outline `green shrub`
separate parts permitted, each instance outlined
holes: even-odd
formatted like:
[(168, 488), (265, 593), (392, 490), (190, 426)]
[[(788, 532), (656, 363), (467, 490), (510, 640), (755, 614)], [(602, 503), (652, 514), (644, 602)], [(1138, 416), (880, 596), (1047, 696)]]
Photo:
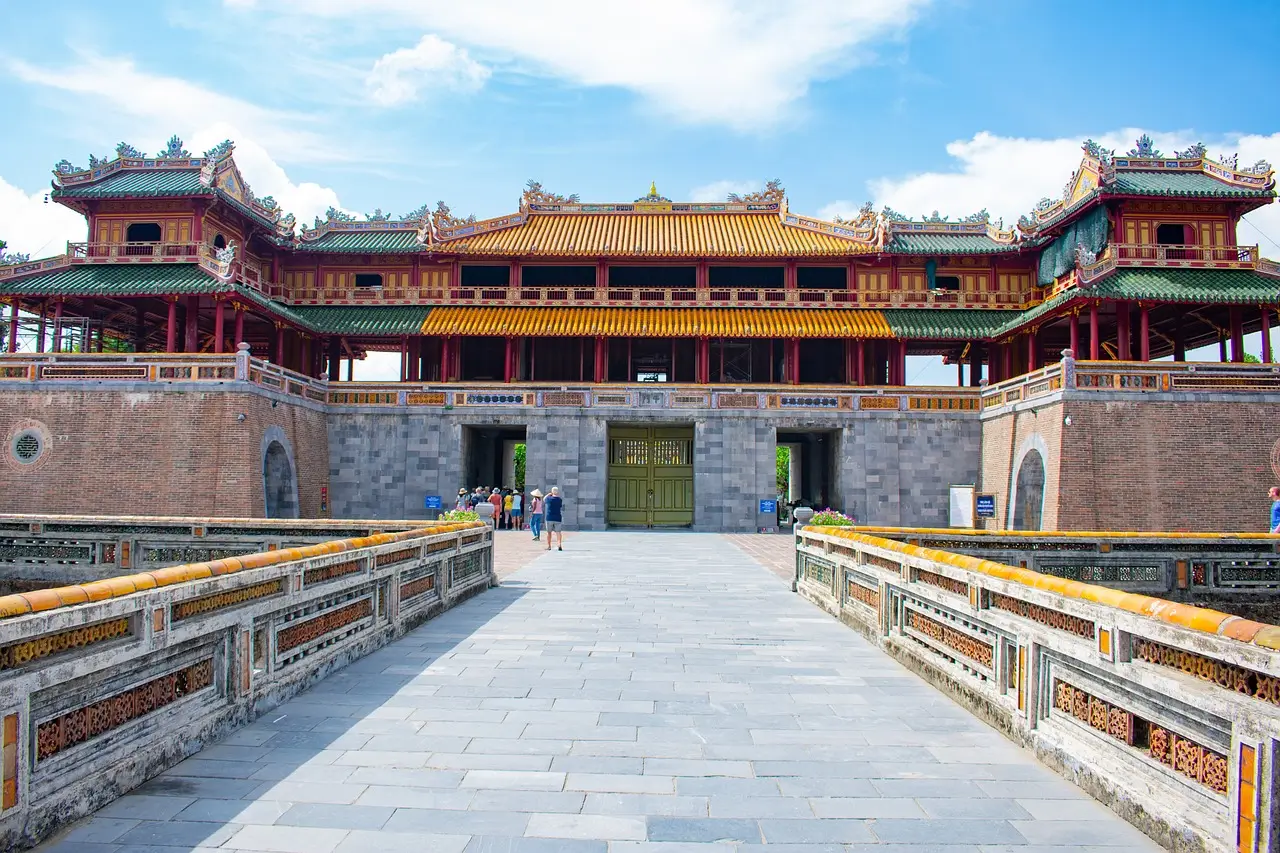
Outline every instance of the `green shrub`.
[(480, 519), (478, 515), (475, 511), (454, 509), (443, 512), (439, 520), (452, 522), (469, 521), (476, 521)]
[(827, 526), (850, 527), (856, 525), (856, 521), (852, 518), (836, 510), (829, 508), (825, 508), (815, 513), (809, 522), (810, 525), (819, 526)]

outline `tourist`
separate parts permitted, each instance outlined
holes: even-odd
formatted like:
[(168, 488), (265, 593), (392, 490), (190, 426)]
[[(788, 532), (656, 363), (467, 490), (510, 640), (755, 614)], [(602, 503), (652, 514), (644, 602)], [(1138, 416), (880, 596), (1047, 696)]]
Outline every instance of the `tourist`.
[(1271, 487), (1269, 491), (1269, 496), (1273, 502), (1271, 512), (1271, 519), (1270, 532), (1273, 534), (1280, 534), (1280, 487)]
[(518, 531), (523, 529), (522, 521), (523, 499), (522, 494), (517, 491), (511, 497), (511, 508), (510, 513), (514, 529)]
[(503, 499), (503, 517), (505, 529), (512, 530), (513, 492), (509, 489), (505, 489)]
[(531, 493), (531, 501), (529, 511), (529, 520), (533, 541), (539, 541), (542, 527), (543, 517), (543, 494), (539, 489), (535, 488)]
[(459, 488), (458, 495), (455, 504), (455, 510), (461, 511), (470, 509), (471, 505), (468, 491), (464, 488)]
[(495, 529), (500, 527), (502, 516), (502, 496), (500, 490), (495, 486), (488, 498), (488, 502), (493, 506), (493, 512), (492, 516)]
[(558, 540), (558, 550), (563, 551), (563, 532), (562, 528), (563, 500), (560, 495), (558, 486), (552, 486), (550, 494), (546, 499), (544, 508), (546, 529), (548, 533), (548, 539), (547, 550), (551, 550), (553, 537)]

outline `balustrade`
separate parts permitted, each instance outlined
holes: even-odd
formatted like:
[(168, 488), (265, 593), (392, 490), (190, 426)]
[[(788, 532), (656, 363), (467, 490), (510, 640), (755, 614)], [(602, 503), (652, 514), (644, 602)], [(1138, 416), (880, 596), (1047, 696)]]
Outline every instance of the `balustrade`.
[(29, 846), (181, 760), (215, 738), (272, 709), (335, 668), (368, 653), (489, 586), (493, 580), (492, 533), (480, 522), (435, 524), (416, 521), (414, 529), (227, 558), (0, 597), (0, 717), (4, 731), (3, 795), (0, 799), (0, 850)]
[[(1277, 813), (1276, 783), (1255, 756), (1273, 756), (1280, 747), (1280, 628), (1226, 614), (875, 536), (861, 529), (805, 527), (796, 534), (796, 589), (809, 600), (856, 628), (907, 665), (1067, 775), (1170, 849), (1185, 849), (1182, 839), (1194, 839), (1199, 849), (1222, 853), (1240, 850), (1271, 851), (1258, 816)], [(933, 531), (939, 545), (947, 532)]]

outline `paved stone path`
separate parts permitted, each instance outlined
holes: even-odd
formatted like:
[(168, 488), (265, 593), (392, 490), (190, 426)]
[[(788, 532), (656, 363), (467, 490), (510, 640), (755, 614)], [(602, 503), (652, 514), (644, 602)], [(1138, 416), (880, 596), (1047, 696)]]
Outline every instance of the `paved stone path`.
[(567, 551), (544, 554), (491, 590), (361, 661), (106, 808), (42, 849), (62, 853), (166, 853), (210, 849), (251, 851), (469, 853), (764, 853), (1090, 853), (1158, 850), (1153, 843), (844, 627), (809, 605), (725, 538), (715, 535), (614, 533), (575, 535)]

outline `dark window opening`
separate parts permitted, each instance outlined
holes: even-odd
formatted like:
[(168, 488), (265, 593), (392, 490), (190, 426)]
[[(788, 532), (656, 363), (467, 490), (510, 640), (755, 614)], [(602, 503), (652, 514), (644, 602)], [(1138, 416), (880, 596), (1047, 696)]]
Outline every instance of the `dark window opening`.
[(608, 287), (627, 288), (696, 289), (696, 268), (675, 266), (609, 266), (608, 271)]
[(709, 375), (712, 382), (731, 383), (751, 383), (753, 374), (753, 346), (756, 342), (749, 340), (714, 339), (709, 342)]
[(224, 235), (218, 232), (213, 239), (213, 245), (215, 249), (225, 249), (227, 245), (227, 241)]
[(595, 267), (579, 265), (571, 266), (530, 265), (521, 268), (521, 285), (530, 288), (593, 288), (595, 284)]
[(1190, 228), (1181, 224), (1159, 224), (1156, 231), (1156, 243), (1162, 245), (1179, 245), (1190, 244), (1194, 242), (1194, 238), (1188, 234)]
[(709, 284), (711, 288), (784, 289), (784, 267), (722, 266), (711, 266), (709, 270)]
[(510, 267), (506, 265), (463, 265), (461, 269), (461, 285), (465, 288), (506, 288), (510, 281)]
[(811, 267), (799, 266), (797, 272), (797, 285), (799, 289), (845, 290), (847, 286), (847, 267)]
[(383, 285), (383, 278), (382, 274), (366, 273), (356, 273), (354, 277), (356, 288), (381, 288)]
[(949, 275), (937, 275), (934, 280), (934, 286), (936, 290), (959, 291), (961, 286), (961, 281), (959, 276)]
[(607, 381), (612, 382), (623, 383), (628, 382), (628, 362), (630, 347), (630, 341), (622, 338), (609, 338), (608, 342), (607, 363)]
[(841, 457), (840, 433), (820, 431), (786, 431), (779, 429), (776, 434), (776, 445), (789, 448), (786, 484), (781, 496), (785, 504), (792, 507), (803, 506), (814, 508), (836, 507), (854, 515), (854, 506), (840, 507), (839, 464)]
[(529, 356), (533, 382), (591, 381), (594, 377), (594, 340), (587, 338), (574, 337), (568, 338), (550, 338), (540, 337), (531, 339)]
[(128, 225), (126, 233), (126, 242), (160, 242), (162, 239), (162, 231), (161, 226), (157, 223), (136, 223)]
[(506, 343), (503, 337), (462, 337), (461, 342), (461, 381), (491, 381), (500, 382), (504, 380), (504, 367), (506, 355)]
[(843, 340), (819, 339), (803, 339), (799, 343), (800, 383), (839, 384), (844, 382), (844, 344)]

